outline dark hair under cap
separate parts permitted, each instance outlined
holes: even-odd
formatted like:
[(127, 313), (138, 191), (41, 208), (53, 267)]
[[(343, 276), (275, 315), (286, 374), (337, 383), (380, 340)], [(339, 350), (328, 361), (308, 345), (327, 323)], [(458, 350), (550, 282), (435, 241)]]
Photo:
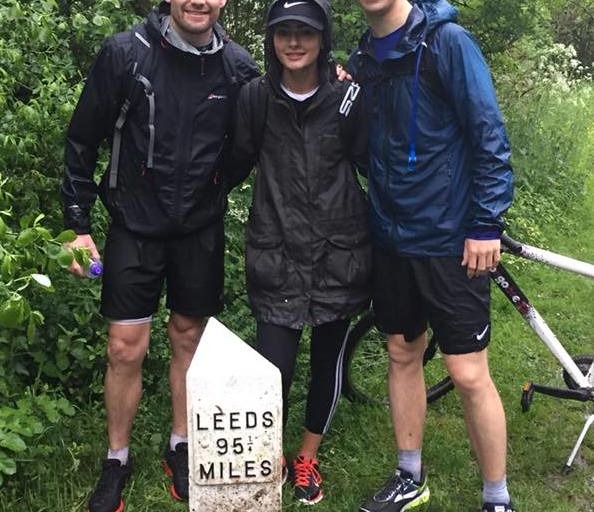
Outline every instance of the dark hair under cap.
[(325, 17), (320, 7), (315, 3), (309, 0), (282, 0), (276, 2), (270, 11), (267, 26), (269, 27), (284, 21), (298, 21), (306, 24), (321, 32), (324, 28)]

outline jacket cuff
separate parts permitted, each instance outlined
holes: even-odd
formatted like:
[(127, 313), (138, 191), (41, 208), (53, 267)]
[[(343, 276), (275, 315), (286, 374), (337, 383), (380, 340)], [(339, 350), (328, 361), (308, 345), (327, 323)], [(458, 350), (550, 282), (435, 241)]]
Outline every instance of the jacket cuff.
[(475, 240), (496, 240), (501, 238), (502, 229), (498, 227), (494, 226), (485, 226), (471, 229), (467, 234), (467, 238)]
[(66, 229), (71, 229), (77, 234), (91, 234), (91, 224), (87, 215), (84, 215), (79, 206), (74, 206), (66, 207), (64, 211), (64, 225)]

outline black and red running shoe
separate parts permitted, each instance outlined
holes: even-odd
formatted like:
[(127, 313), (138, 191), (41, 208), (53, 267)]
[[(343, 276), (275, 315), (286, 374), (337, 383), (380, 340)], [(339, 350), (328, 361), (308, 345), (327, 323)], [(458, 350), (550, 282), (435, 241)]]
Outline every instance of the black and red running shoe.
[(132, 464), (130, 459), (124, 466), (118, 459), (105, 459), (102, 464), (102, 472), (96, 487), (89, 500), (89, 512), (123, 512), (125, 505), (122, 496), (122, 492), (132, 472)]
[(312, 505), (317, 503), (323, 499), (324, 495), (321, 487), (322, 479), (319, 469), (319, 463), (315, 458), (300, 456), (295, 457), (292, 463), (292, 476), (293, 480), (295, 497), (301, 502), (305, 504)]
[(175, 450), (172, 450), (167, 446), (164, 457), (163, 464), (164, 469), (167, 476), (171, 477), (172, 483), (170, 491), (173, 498), (180, 501), (188, 501), (189, 495), (189, 479), (188, 456), (188, 443), (184, 442), (180, 442), (175, 446)]

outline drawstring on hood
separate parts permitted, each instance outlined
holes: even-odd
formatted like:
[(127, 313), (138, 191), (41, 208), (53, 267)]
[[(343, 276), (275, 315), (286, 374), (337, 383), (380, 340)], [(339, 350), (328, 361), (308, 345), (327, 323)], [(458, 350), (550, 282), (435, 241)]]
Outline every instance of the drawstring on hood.
[(424, 50), (427, 46), (426, 42), (424, 41), (417, 47), (417, 53), (413, 86), (413, 96), (411, 113), (409, 125), (409, 138), (408, 161), (408, 170), (414, 170), (417, 158), (416, 157), (416, 149), (417, 117), (420, 74), (421, 63)]
[[(408, 131), (409, 135), (408, 152), (408, 171), (414, 170), (417, 160), (416, 146), (417, 128), (417, 118), (419, 98), (421, 66), (422, 66), (424, 52), (428, 50), (427, 40), (429, 35), (440, 25), (446, 22), (456, 20), (459, 11), (445, 0), (414, 0), (412, 10), (406, 22), (410, 26), (404, 37), (398, 44), (394, 50), (395, 58), (399, 58), (410, 53), (416, 54), (412, 92), (412, 101)], [(371, 34), (369, 30), (363, 37), (361, 44), (369, 49)]]

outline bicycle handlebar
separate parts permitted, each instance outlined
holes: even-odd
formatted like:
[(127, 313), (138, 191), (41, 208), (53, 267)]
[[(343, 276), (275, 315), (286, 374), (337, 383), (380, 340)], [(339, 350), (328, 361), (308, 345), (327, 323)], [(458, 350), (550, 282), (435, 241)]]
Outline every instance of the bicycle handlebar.
[(522, 254), (522, 244), (519, 242), (513, 239), (505, 233), (501, 233), (501, 242), (504, 250), (511, 252), (513, 254)]
[(502, 251), (531, 260), (545, 263), (549, 265), (580, 274), (594, 279), (594, 265), (589, 263), (578, 260), (549, 251), (518, 242), (502, 232), (501, 239)]

